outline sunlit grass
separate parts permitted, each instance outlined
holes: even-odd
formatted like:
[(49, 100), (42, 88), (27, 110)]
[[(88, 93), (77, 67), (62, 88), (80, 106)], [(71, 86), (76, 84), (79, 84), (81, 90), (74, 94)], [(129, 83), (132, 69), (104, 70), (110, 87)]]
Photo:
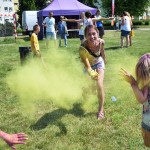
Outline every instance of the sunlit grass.
[[(11, 45), (0, 45), (0, 49), (1, 53), (0, 58), (0, 114), (0, 129), (10, 133), (19, 132), (24, 132), (29, 135), (29, 139), (26, 145), (17, 145), (18, 149), (25, 150), (122, 150), (131, 149), (142, 150), (146, 149), (144, 146), (141, 134), (141, 128), (140, 124), (141, 120), (141, 111), (142, 107), (135, 99), (132, 90), (129, 85), (122, 80), (119, 74), (120, 67), (122, 67), (130, 71), (134, 76), (134, 71), (135, 65), (139, 57), (143, 54), (150, 51), (149, 47), (150, 31), (135, 31), (135, 36), (133, 39), (133, 45), (132, 47), (120, 49), (120, 32), (112, 31), (106, 31), (104, 36), (107, 61), (105, 72), (105, 78), (104, 83), (106, 95), (105, 106), (105, 110), (106, 118), (102, 121), (98, 121), (96, 118), (98, 104), (96, 96), (91, 96), (91, 99), (82, 105), (83, 100), (81, 96), (81, 103), (75, 103), (71, 108), (67, 109), (59, 107), (52, 102), (47, 100), (42, 100), (36, 101), (35, 105), (38, 108), (35, 113), (30, 116), (26, 116), (21, 113), (23, 111), (20, 102), (19, 97), (14, 94), (8, 87), (6, 83), (6, 78), (10, 72), (20, 67), (20, 61), (18, 49), (19, 46), (30, 46), (30, 42), (27, 40), (19, 39), (16, 44)], [(58, 53), (67, 51), (71, 54), (67, 57), (71, 57), (79, 62), (78, 49), (80, 43), (79, 39), (68, 39), (68, 48), (63, 47), (58, 49)], [(53, 49), (46, 50), (45, 41), (40, 41), (41, 50), (45, 60), (46, 60), (46, 53), (50, 53)], [(0, 149), (9, 149), (3, 141), (0, 141)], [(117, 97), (117, 102), (112, 102), (111, 98), (113, 96)], [(74, 65), (72, 69), (78, 66)], [(26, 74), (23, 79), (26, 80)], [(76, 57), (72, 57), (73, 54)]]

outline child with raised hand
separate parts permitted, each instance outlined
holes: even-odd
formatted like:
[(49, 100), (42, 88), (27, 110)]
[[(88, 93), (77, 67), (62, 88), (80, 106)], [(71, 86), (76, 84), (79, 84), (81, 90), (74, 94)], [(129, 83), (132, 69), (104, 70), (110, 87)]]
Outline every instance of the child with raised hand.
[(136, 98), (140, 104), (141, 103), (143, 105), (142, 120), (142, 135), (144, 140), (145, 146), (150, 147), (150, 53), (146, 53), (148, 54), (144, 54), (139, 60), (136, 66), (135, 72), (136, 74), (136, 79), (127, 71), (123, 69), (122, 70), (121, 72), (124, 79), (126, 81), (130, 84), (132, 88)]

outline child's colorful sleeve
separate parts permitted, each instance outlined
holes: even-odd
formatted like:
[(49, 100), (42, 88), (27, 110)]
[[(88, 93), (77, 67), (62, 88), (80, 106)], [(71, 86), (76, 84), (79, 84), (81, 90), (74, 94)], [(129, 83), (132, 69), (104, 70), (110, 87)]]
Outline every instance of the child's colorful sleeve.
[(87, 58), (86, 55), (86, 51), (84, 47), (80, 46), (79, 50), (79, 54), (82, 61), (83, 61)]

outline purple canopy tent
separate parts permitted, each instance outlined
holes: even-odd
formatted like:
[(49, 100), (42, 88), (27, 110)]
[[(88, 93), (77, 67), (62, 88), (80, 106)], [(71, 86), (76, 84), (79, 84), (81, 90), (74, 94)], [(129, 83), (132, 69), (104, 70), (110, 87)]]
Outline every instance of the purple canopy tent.
[(39, 39), (43, 39), (43, 30), (42, 26), (43, 18), (49, 15), (49, 12), (52, 11), (55, 17), (56, 16), (63, 16), (61, 15), (67, 16), (80, 15), (81, 12), (84, 12), (89, 10), (92, 14), (95, 14), (96, 12), (96, 8), (92, 8), (83, 4), (76, 0), (53, 0), (52, 3), (45, 8), (41, 10), (37, 13), (38, 18), (38, 22), (41, 27), (41, 30), (39, 34)]
[(43, 16), (48, 16), (50, 11), (52, 11), (54, 14), (54, 16), (69, 15), (80, 15), (81, 12), (84, 12), (89, 10), (89, 12), (90, 10), (92, 14), (95, 14), (96, 10), (95, 8), (92, 8), (83, 4), (76, 0), (53, 0), (53, 2), (45, 8), (44, 9), (39, 11), (38, 13), (38, 17)]

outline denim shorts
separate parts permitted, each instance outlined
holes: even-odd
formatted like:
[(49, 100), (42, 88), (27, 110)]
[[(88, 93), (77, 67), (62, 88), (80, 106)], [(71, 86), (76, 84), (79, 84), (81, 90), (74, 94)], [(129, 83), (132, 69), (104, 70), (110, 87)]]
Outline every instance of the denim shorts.
[(130, 35), (130, 31), (121, 30), (121, 36), (127, 37), (126, 36)]
[(98, 63), (91, 66), (93, 70), (98, 69), (105, 69), (105, 65), (103, 60), (99, 62)]
[(79, 35), (80, 40), (83, 40), (84, 39), (84, 35)]
[(56, 33), (54, 32), (46, 32), (46, 38), (47, 40), (52, 39), (56, 40)]

